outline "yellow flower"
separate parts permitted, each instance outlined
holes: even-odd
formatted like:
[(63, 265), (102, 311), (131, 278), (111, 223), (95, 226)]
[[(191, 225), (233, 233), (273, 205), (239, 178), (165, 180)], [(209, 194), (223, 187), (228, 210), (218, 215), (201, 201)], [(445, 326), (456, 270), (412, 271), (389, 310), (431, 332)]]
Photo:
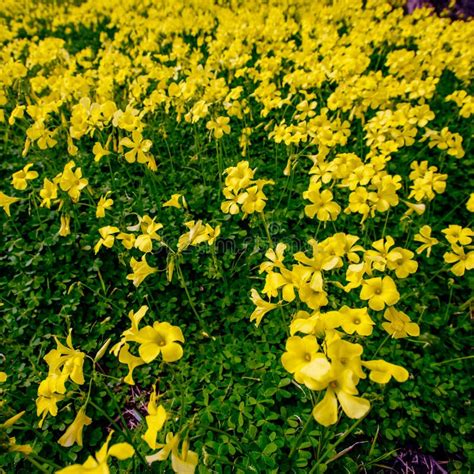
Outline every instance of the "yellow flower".
[(20, 200), (19, 198), (11, 197), (7, 196), (7, 195), (0, 191), (0, 207), (2, 207), (7, 215), (10, 216), (10, 205)]
[(141, 216), (139, 224), (142, 234), (137, 237), (134, 243), (134, 246), (144, 253), (148, 253), (152, 251), (153, 245), (152, 240), (161, 241), (161, 237), (157, 233), (157, 231), (163, 228), (163, 224), (155, 222), (155, 218), (152, 219), (150, 216), (146, 215), (142, 217)]
[(100, 249), (102, 245), (108, 248), (112, 248), (115, 240), (114, 234), (118, 233), (119, 229), (114, 226), (106, 226), (99, 229), (99, 232), (101, 237), (94, 247), (94, 253), (97, 254)]
[(132, 140), (128, 137), (123, 138), (120, 142), (120, 145), (131, 149), (124, 155), (127, 162), (132, 163), (136, 161), (139, 163), (149, 163), (149, 157), (148, 153), (152, 145), (151, 140), (143, 139), (142, 134), (138, 131), (132, 131)]
[(183, 349), (176, 341), (184, 343), (184, 338), (181, 330), (178, 326), (173, 326), (167, 322), (158, 323), (156, 320), (152, 326), (147, 326), (139, 330), (138, 334), (134, 340), (140, 344), (139, 351), (140, 357), (147, 363), (152, 362), (161, 352), (164, 362), (174, 362), (180, 359), (183, 355)]
[(402, 338), (409, 336), (419, 336), (420, 330), (418, 324), (412, 322), (410, 318), (404, 313), (395, 309), (394, 306), (386, 309), (384, 313), (384, 317), (388, 322), (382, 323), (382, 328), (393, 337), (397, 339)]
[(147, 429), (144, 435), (142, 435), (142, 439), (146, 442), (151, 449), (155, 449), (159, 446), (156, 440), (158, 432), (161, 430), (167, 418), (167, 413), (162, 405), (157, 406), (156, 402), (157, 398), (156, 392), (156, 388), (154, 385), (153, 390), (150, 396), (149, 402), (147, 407), (148, 413), (146, 417)]
[(316, 338), (312, 335), (308, 335), (303, 337), (295, 336), (289, 337), (286, 344), (286, 351), (281, 357), (281, 361), (283, 366), (286, 370), (294, 375), (295, 379), (298, 383), (304, 383), (314, 389), (314, 384), (328, 373), (330, 365), (326, 358), (322, 352), (318, 352), (319, 348)]
[(365, 256), (366, 260), (370, 263), (373, 268), (380, 271), (385, 271), (386, 266), (390, 263), (396, 261), (404, 256), (396, 249), (389, 250), (392, 248), (395, 242), (391, 236), (387, 236), (385, 239), (381, 239), (377, 241), (373, 242), (372, 246), (375, 250), (370, 249), (365, 252)]
[(93, 147), (92, 151), (94, 155), (94, 160), (95, 162), (99, 162), (103, 157), (109, 155), (110, 153), (108, 150), (103, 148), (100, 142), (96, 142)]
[(132, 249), (134, 247), (135, 241), (135, 235), (122, 232), (116, 236), (117, 239), (121, 241), (123, 246), (128, 250)]
[(250, 185), (254, 176), (255, 170), (251, 169), (248, 161), (244, 160), (238, 163), (235, 167), (231, 167), (227, 168), (224, 172), (226, 174), (225, 183), (226, 188), (229, 188), (229, 191), (236, 193)]
[(146, 364), (144, 360), (140, 357), (135, 356), (129, 352), (129, 344), (125, 343), (120, 349), (118, 358), (121, 363), (127, 364), (129, 371), (127, 375), (124, 379), (125, 383), (132, 385), (136, 385), (133, 379), (133, 372), (136, 367)]
[(363, 300), (368, 300), (368, 304), (370, 308), (376, 311), (382, 310), (386, 305), (390, 306), (396, 304), (400, 297), (394, 282), (388, 275), (383, 278), (379, 277), (368, 279), (363, 282), (360, 297)]
[(166, 444), (157, 444), (157, 448), (162, 448), (158, 452), (152, 455), (146, 457), (147, 463), (151, 464), (156, 461), (162, 461), (168, 459), (171, 452), (177, 450), (180, 439), (178, 434), (174, 435), (172, 432), (168, 432), (166, 436)]
[(294, 318), (290, 325), (290, 335), (294, 335), (297, 332), (301, 332), (305, 334), (312, 334), (321, 337), (330, 332), (341, 325), (342, 319), (342, 314), (337, 311), (332, 311), (325, 313), (321, 313), (317, 311), (310, 315), (308, 312), (300, 310), (294, 316)]
[(454, 263), (450, 270), (457, 276), (463, 276), (466, 270), (470, 270), (474, 268), (474, 251), (469, 251), (466, 255), (464, 248), (460, 246), (454, 244), (450, 247), (452, 248), (452, 252), (447, 252), (443, 255), (445, 263)]
[(350, 370), (344, 370), (341, 372), (332, 372), (328, 378), (327, 389), (325, 396), (313, 409), (313, 415), (316, 421), (324, 426), (329, 426), (337, 422), (337, 402), (339, 402), (344, 412), (349, 418), (358, 419), (366, 415), (370, 408), (370, 402), (363, 398), (355, 396), (358, 394), (353, 374)]
[(323, 221), (336, 220), (341, 210), (340, 206), (333, 201), (333, 193), (327, 189), (320, 192), (321, 183), (317, 183), (311, 182), (308, 190), (303, 193), (303, 198), (308, 200), (312, 203), (305, 206), (305, 214), (312, 219), (316, 214), (317, 220)]
[(53, 374), (55, 375), (50, 375), (40, 383), (37, 394), (38, 398), (36, 399), (37, 417), (41, 416), (41, 419), (38, 425), (41, 428), (48, 413), (52, 416), (56, 416), (58, 412), (57, 403), (63, 399), (65, 391), (64, 384), (64, 377)]
[(362, 369), (361, 360), (361, 356), (363, 352), (363, 348), (362, 345), (349, 342), (338, 337), (330, 338), (326, 337), (327, 355), (331, 361), (331, 365), (335, 372), (340, 373), (347, 369), (350, 370), (353, 375), (354, 383), (357, 384), (358, 380), (366, 377)]
[(182, 442), (181, 454), (178, 450), (180, 439), (178, 434), (174, 435), (171, 431), (166, 436), (166, 444), (158, 444), (155, 446), (162, 448), (156, 453), (146, 457), (147, 462), (150, 464), (157, 461), (165, 461), (171, 454), (172, 468), (173, 472), (180, 474), (193, 474), (198, 463), (198, 454), (188, 449), (188, 441), (186, 440)]
[(244, 202), (247, 197), (247, 192), (238, 193), (230, 188), (224, 188), (223, 191), (224, 196), (227, 200), (221, 203), (221, 208), (222, 212), (233, 215), (237, 214), (241, 211), (239, 206)]
[(46, 178), (45, 178), (43, 182), (43, 186), (40, 192), (40, 197), (42, 198), (41, 207), (45, 207), (49, 209), (51, 206), (51, 201), (57, 198), (58, 187), (55, 183)]
[(466, 204), (466, 207), (469, 212), (474, 212), (474, 193), (471, 193), (469, 198)]
[(140, 262), (135, 259), (136, 258), (131, 257), (130, 263), (133, 273), (128, 274), (126, 278), (133, 281), (134, 286), (137, 287), (141, 284), (146, 277), (153, 273), (157, 272), (157, 268), (151, 267), (147, 263), (145, 255), (143, 255)]
[(0, 428), (9, 428), (13, 426), (25, 413), (25, 411), (22, 411), (11, 417), (1, 424), (0, 423)]
[(230, 117), (218, 116), (215, 121), (211, 120), (206, 123), (206, 128), (212, 131), (215, 138), (219, 139), (225, 134), (230, 134), (230, 125), (229, 127)]
[(341, 326), (344, 331), (348, 334), (353, 334), (355, 331), (358, 335), (367, 336), (372, 334), (373, 326), (375, 324), (370, 317), (368, 313), (367, 308), (351, 308), (344, 306), (338, 310), (342, 317), (341, 320)]
[(412, 260), (414, 253), (409, 250), (400, 247), (396, 247), (393, 251), (398, 253), (400, 257), (388, 262), (387, 261), (387, 266), (390, 270), (394, 270), (397, 277), (398, 278), (402, 279), (407, 277), (411, 274), (416, 272), (418, 268), (418, 263), (414, 260)]
[(172, 194), (171, 198), (162, 205), (162, 207), (174, 207), (179, 209), (183, 208), (181, 207), (187, 208), (187, 204), (185, 199), (183, 195), (181, 194)]
[(49, 367), (49, 375), (53, 375), (56, 374), (65, 377), (65, 380), (70, 377), (73, 382), (80, 385), (84, 383), (83, 366), (85, 355), (84, 353), (73, 348), (72, 343), (72, 330), (70, 330), (66, 340), (67, 347), (60, 342), (56, 336), (54, 338), (57, 345), (57, 349), (53, 349), (43, 357)]
[(256, 328), (260, 325), (262, 318), (270, 311), (271, 311), (279, 305), (268, 301), (263, 300), (255, 289), (251, 289), (251, 299), (256, 307), (252, 313), (250, 317), (250, 322), (256, 320)]
[(64, 468), (56, 472), (56, 474), (85, 474), (90, 473), (105, 474), (109, 474), (110, 472), (107, 462), (109, 457), (114, 457), (119, 460), (124, 460), (133, 456), (135, 452), (133, 447), (127, 443), (119, 443), (109, 447), (110, 440), (113, 434), (111, 430), (104, 445), (96, 452), (95, 457), (91, 456), (88, 457), (84, 464), (75, 464)]
[(6, 382), (7, 378), (7, 374), (5, 372), (1, 372), (0, 370), (0, 383), (2, 383)]
[(404, 216), (409, 216), (414, 212), (419, 215), (421, 215), (425, 212), (426, 208), (426, 205), (422, 203), (411, 203), (407, 201), (403, 201), (409, 209), (404, 213)]
[(190, 231), (180, 236), (178, 242), (178, 251), (181, 252), (182, 251), (191, 245), (196, 246), (204, 242), (208, 242), (210, 246), (220, 234), (220, 225), (213, 229), (209, 224), (203, 225), (202, 221), (200, 220), (196, 222), (194, 220), (192, 221), (185, 222), (185, 225)]
[(71, 161), (66, 164), (62, 173), (61, 173), (55, 178), (59, 183), (60, 188), (64, 191), (66, 191), (71, 198), (73, 202), (77, 202), (81, 194), (81, 190), (87, 186), (88, 180), (82, 177), (82, 171), (80, 167), (73, 170), (76, 166), (74, 161)]
[(472, 236), (474, 236), (474, 232), (469, 228), (463, 228), (458, 225), (449, 225), (449, 227), (442, 230), (442, 233), (444, 233), (447, 241), (451, 244), (459, 244), (463, 246), (468, 245), (472, 242)]
[(111, 193), (107, 191), (106, 195), (101, 197), (97, 205), (96, 212), (96, 216), (97, 218), (101, 218), (105, 217), (105, 213), (106, 209), (108, 209), (112, 206), (114, 201), (110, 198), (106, 197)]
[(287, 245), (282, 243), (278, 243), (275, 250), (271, 248), (265, 252), (265, 257), (269, 260), (262, 263), (259, 268), (259, 273), (272, 271), (275, 267), (280, 268), (283, 266), (284, 255)]
[[(6, 446), (2, 441), (2, 448), (6, 448), (8, 452), (20, 452), (26, 455), (32, 454), (33, 448), (29, 445), (20, 445), (16, 444), (15, 438), (11, 437), (6, 437), (6, 442), (7, 440)], [(12, 427), (25, 413), (25, 411), (22, 411), (6, 420), (4, 423), (0, 424), (0, 429), (6, 429)]]
[(64, 215), (63, 214), (60, 218), (60, 229), (58, 233), (60, 236), (65, 237), (69, 235), (70, 235), (71, 231), (70, 230), (70, 216)]
[(85, 407), (81, 407), (74, 420), (71, 424), (67, 429), (63, 435), (58, 441), (59, 444), (64, 447), (69, 447), (76, 443), (82, 447), (83, 445), (82, 433), (84, 426), (90, 425), (92, 423), (92, 419), (87, 416), (85, 412)]
[(179, 453), (177, 447), (172, 451), (171, 458), (172, 464), (172, 468), (175, 473), (182, 474), (193, 474), (198, 463), (198, 454), (195, 452), (188, 449), (188, 442), (186, 439), (182, 444), (181, 453)]
[(431, 226), (425, 225), (420, 228), (419, 233), (414, 236), (414, 240), (423, 244), (416, 249), (416, 254), (420, 254), (426, 250), (427, 252), (427, 257), (429, 257), (431, 252), (431, 248), (440, 242), (435, 238), (431, 237), (431, 230), (432, 232)]
[(409, 375), (408, 371), (402, 367), (394, 364), (389, 363), (383, 360), (375, 360), (369, 361), (362, 362), (363, 366), (370, 370), (369, 378), (374, 382), (383, 384), (388, 383), (392, 376), (399, 382), (403, 382), (407, 380)]
[(25, 190), (27, 187), (27, 181), (35, 179), (38, 177), (38, 173), (35, 171), (28, 171), (33, 165), (33, 163), (29, 163), (21, 170), (13, 173), (12, 178), (12, 184), (15, 189), (20, 190)]

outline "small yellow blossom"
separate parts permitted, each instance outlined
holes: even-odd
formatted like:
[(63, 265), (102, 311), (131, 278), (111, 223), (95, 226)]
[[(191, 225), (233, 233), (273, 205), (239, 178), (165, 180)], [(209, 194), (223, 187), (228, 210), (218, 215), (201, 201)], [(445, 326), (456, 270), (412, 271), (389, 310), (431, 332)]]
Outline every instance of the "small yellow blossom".
[(127, 280), (132, 280), (135, 287), (138, 287), (143, 281), (146, 277), (153, 273), (157, 272), (157, 268), (150, 267), (147, 262), (144, 254), (139, 262), (133, 257), (131, 258), (130, 263), (133, 273), (127, 275)]
[(408, 315), (402, 312), (397, 310), (393, 307), (388, 307), (384, 313), (384, 318), (389, 322), (383, 322), (382, 326), (386, 332), (396, 339), (403, 338), (409, 336), (419, 336), (420, 332), (420, 329), (417, 323), (412, 322)]
[(85, 411), (85, 407), (81, 407), (74, 420), (71, 424), (66, 430), (62, 437), (58, 441), (59, 444), (64, 447), (69, 447), (76, 443), (81, 447), (83, 446), (83, 436), (82, 434), (84, 426), (90, 425), (92, 423), (92, 419), (86, 415)]
[(12, 197), (8, 196), (2, 192), (0, 190), (0, 207), (2, 207), (7, 215), (10, 216), (10, 205), (20, 200), (19, 198)]
[(431, 250), (433, 246), (439, 243), (437, 239), (431, 236), (431, 232), (432, 230), (430, 226), (425, 225), (420, 228), (419, 233), (414, 236), (414, 240), (423, 244), (417, 248), (416, 251), (417, 254), (420, 254), (426, 250), (427, 256), (428, 257), (430, 256)]
[(33, 163), (29, 163), (21, 170), (13, 173), (12, 178), (12, 184), (15, 189), (20, 190), (25, 190), (27, 187), (28, 181), (38, 178), (38, 173), (35, 171), (28, 171), (33, 165)]

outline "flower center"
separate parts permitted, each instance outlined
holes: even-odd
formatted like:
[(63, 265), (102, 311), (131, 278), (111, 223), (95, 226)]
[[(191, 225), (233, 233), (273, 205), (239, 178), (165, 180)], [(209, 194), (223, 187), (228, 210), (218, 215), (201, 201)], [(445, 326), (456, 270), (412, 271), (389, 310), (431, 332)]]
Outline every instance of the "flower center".
[(311, 355), (309, 353), (305, 353), (304, 358), (305, 360), (309, 362), (310, 360), (311, 362)]
[(357, 318), (353, 320), (353, 323), (357, 325), (361, 323), (360, 319), (358, 318)]

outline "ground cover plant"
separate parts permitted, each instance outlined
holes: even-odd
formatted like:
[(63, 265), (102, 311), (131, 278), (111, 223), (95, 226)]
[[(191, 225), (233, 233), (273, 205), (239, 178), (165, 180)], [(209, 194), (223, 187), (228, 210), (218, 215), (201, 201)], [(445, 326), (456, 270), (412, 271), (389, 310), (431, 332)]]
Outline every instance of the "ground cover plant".
[(264, 2), (197, 0), (111, 0), (22, 2), (5, 0), (0, 7), (0, 317), (0, 465), (6, 473), (219, 472), (472, 472), (471, 349), (472, 271), (474, 264), (472, 133), (473, 23), (421, 8), (408, 15), (400, 1), (339, 1), (279, 0)]

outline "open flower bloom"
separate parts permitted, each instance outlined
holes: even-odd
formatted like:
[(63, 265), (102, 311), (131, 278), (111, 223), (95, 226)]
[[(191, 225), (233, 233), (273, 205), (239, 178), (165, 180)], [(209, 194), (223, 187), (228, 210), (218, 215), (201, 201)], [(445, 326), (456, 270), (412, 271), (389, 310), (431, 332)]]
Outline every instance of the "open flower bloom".
[(329, 373), (330, 365), (323, 352), (318, 352), (319, 346), (315, 337), (311, 335), (302, 337), (296, 336), (289, 337), (286, 344), (286, 351), (281, 358), (282, 364), (286, 370), (294, 375), (295, 379), (298, 383), (303, 383), (311, 389), (316, 390), (321, 390), (321, 385), (320, 380)]
[(376, 311), (382, 310), (386, 305), (390, 306), (395, 304), (399, 301), (400, 295), (398, 292), (395, 284), (391, 277), (386, 276), (382, 278), (379, 277), (368, 279), (363, 282), (360, 297), (363, 300), (368, 300), (368, 304), (370, 308)]
[(353, 334), (355, 331), (358, 335), (367, 336), (372, 334), (373, 326), (375, 324), (370, 317), (368, 313), (367, 308), (351, 308), (344, 306), (338, 311), (342, 316), (342, 322), (341, 326), (344, 331), (348, 334)]
[(451, 272), (458, 276), (463, 276), (466, 270), (470, 270), (474, 268), (474, 251), (470, 251), (466, 253), (464, 248), (458, 245), (452, 244), (451, 248), (453, 252), (446, 252), (443, 256), (445, 262), (448, 263), (455, 264), (450, 268)]
[(471, 244), (474, 233), (471, 228), (464, 228), (458, 225), (449, 225), (449, 227), (442, 230), (441, 232), (445, 234), (446, 240), (451, 244), (458, 244), (463, 246)]
[(33, 165), (33, 163), (29, 163), (21, 170), (13, 173), (12, 178), (12, 184), (15, 189), (20, 190), (25, 190), (27, 187), (28, 181), (38, 178), (38, 173), (35, 171), (28, 171)]
[(138, 131), (132, 131), (132, 138), (126, 137), (121, 139), (120, 144), (122, 146), (124, 146), (130, 149), (129, 151), (124, 154), (125, 158), (128, 163), (132, 163), (136, 161), (139, 163), (147, 163), (149, 159), (148, 153), (152, 145), (152, 141), (147, 139), (143, 139), (142, 134)]
[(114, 445), (109, 448), (109, 445), (113, 432), (112, 430), (108, 436), (106, 442), (94, 456), (89, 456), (83, 464), (75, 464), (64, 468), (56, 472), (56, 474), (85, 474), (89, 473), (100, 474), (109, 474), (110, 472), (107, 462), (110, 457), (114, 457), (119, 460), (124, 460), (133, 456), (135, 452), (133, 447), (127, 443), (119, 443)]
[(417, 323), (412, 322), (410, 318), (404, 313), (395, 309), (394, 307), (390, 307), (385, 310), (384, 314), (384, 318), (389, 322), (382, 323), (382, 326), (386, 332), (392, 336), (392, 337), (397, 339), (402, 338), (409, 336), (419, 336), (420, 332), (420, 329)]
[(423, 244), (417, 248), (416, 251), (417, 254), (420, 254), (426, 250), (427, 257), (429, 257), (433, 246), (440, 242), (435, 238), (431, 237), (431, 232), (432, 230), (430, 226), (424, 224), (420, 229), (419, 233), (414, 236), (414, 240)]
[(305, 334), (312, 334), (318, 337), (322, 337), (329, 332), (330, 332), (341, 325), (342, 319), (341, 313), (337, 311), (332, 311), (325, 313), (321, 313), (317, 310), (310, 315), (307, 311), (300, 310), (295, 315), (293, 320), (290, 325), (290, 335), (292, 336), (297, 332), (301, 332)]
[(49, 367), (49, 375), (57, 374), (63, 376), (66, 380), (70, 377), (72, 381), (80, 385), (84, 383), (83, 366), (85, 355), (84, 353), (73, 348), (72, 343), (72, 331), (69, 331), (66, 341), (67, 346), (65, 346), (55, 337), (57, 348), (50, 351), (44, 358)]
[(67, 429), (63, 435), (58, 441), (59, 444), (64, 447), (69, 447), (76, 443), (82, 447), (83, 445), (83, 439), (82, 434), (84, 426), (91, 425), (92, 419), (86, 415), (85, 411), (85, 407), (81, 407), (71, 425)]
[(41, 419), (38, 425), (41, 428), (47, 415), (56, 416), (58, 412), (57, 403), (63, 399), (65, 391), (64, 382), (64, 377), (56, 375), (49, 375), (46, 379), (41, 382), (38, 388), (38, 397), (36, 400), (37, 416), (42, 418)]
[(99, 233), (101, 237), (94, 247), (94, 253), (97, 254), (101, 247), (104, 246), (108, 248), (112, 248), (114, 244), (115, 240), (114, 234), (118, 234), (120, 230), (114, 226), (106, 226), (99, 229)]
[(58, 189), (57, 185), (53, 182), (46, 178), (44, 178), (42, 190), (41, 188), (40, 192), (40, 196), (42, 200), (40, 207), (45, 207), (49, 209), (51, 206), (53, 200), (57, 199), (57, 195)]
[(139, 352), (141, 358), (147, 363), (153, 361), (161, 352), (164, 362), (174, 362), (180, 359), (183, 354), (183, 349), (176, 341), (184, 343), (184, 338), (181, 330), (178, 326), (173, 326), (167, 322), (154, 322), (153, 327), (147, 326), (139, 330), (138, 334), (135, 341), (140, 343)]
[(77, 202), (80, 196), (82, 189), (88, 185), (88, 180), (82, 177), (82, 171), (80, 167), (76, 168), (73, 172), (73, 168), (76, 166), (74, 161), (71, 161), (66, 164), (62, 173), (55, 178), (55, 182), (58, 182), (61, 189), (67, 192), (71, 198), (72, 202)]
[(370, 408), (370, 402), (363, 398), (356, 396), (358, 393), (352, 371), (348, 370), (340, 372), (333, 371), (328, 375), (327, 390), (324, 397), (313, 409), (313, 415), (316, 421), (324, 426), (329, 426), (337, 422), (338, 414), (338, 400), (344, 412), (349, 418), (358, 419), (366, 415)]

